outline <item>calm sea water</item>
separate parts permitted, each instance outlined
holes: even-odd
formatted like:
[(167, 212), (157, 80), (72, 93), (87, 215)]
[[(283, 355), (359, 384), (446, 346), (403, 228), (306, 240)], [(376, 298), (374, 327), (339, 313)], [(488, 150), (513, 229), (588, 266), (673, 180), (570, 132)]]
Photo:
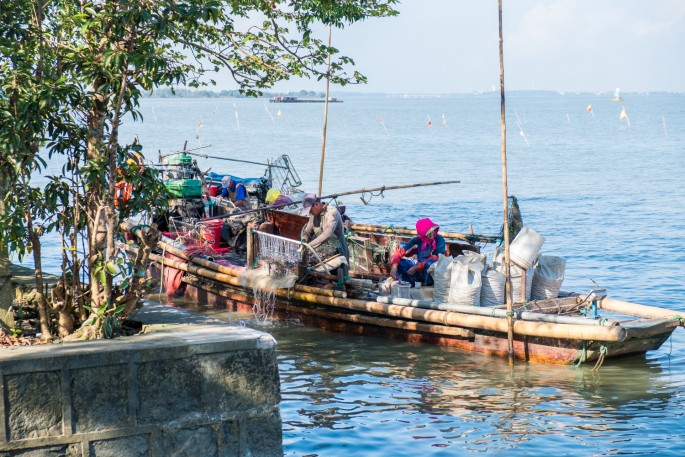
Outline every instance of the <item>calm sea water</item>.
[[(682, 455), (685, 450), (685, 331), (680, 328), (662, 348), (638, 359), (607, 362), (599, 369), (517, 363), (511, 370), (505, 360), (428, 346), (324, 332), (290, 323), (263, 327), (278, 339), (285, 455), (291, 456), (540, 455)], [(685, 94), (625, 94), (623, 103), (611, 102), (611, 94), (568, 94), (523, 92), (507, 94), (509, 193), (518, 197), (524, 222), (546, 238), (542, 252), (567, 258), (565, 289), (585, 293), (595, 282), (608, 289), (610, 296), (685, 312), (685, 216), (685, 186)], [(328, 194), (364, 188), (458, 179), (460, 184), (391, 191), (373, 197), (366, 207), (356, 195), (343, 198), (354, 221), (411, 226), (417, 218), (429, 216), (445, 230), (498, 234), (502, 221), (500, 109), (498, 93), (434, 97), (343, 97), (344, 103), (330, 105), (323, 193)], [(286, 153), (293, 161), (307, 191), (317, 191), (323, 120), (323, 104), (270, 104), (263, 100), (227, 99), (145, 99), (141, 106), (144, 124), (126, 123), (123, 137), (138, 135), (148, 159), (182, 148), (187, 139), (189, 148), (211, 145), (197, 153), (263, 162)], [(261, 176), (265, 167), (199, 158), (200, 166), (241, 176)], [(231, 322), (242, 323), (238, 317), (206, 310)], [(623, 106), (629, 119), (618, 119)]]

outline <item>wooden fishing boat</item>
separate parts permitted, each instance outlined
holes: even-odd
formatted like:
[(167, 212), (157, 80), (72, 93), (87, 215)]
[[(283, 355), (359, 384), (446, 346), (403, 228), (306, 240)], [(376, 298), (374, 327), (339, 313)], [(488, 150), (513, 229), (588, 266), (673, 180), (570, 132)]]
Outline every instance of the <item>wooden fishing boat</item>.
[[(265, 208), (260, 214), (272, 223), (271, 234), (251, 229), (249, 221), (245, 223), (245, 252), (228, 249), (214, 239), (202, 245), (202, 233), (208, 233), (206, 228), (198, 228), (194, 243), (187, 232), (182, 239), (163, 238), (156, 253), (152, 255), (151, 275), (155, 278), (175, 277), (180, 288), (188, 299), (235, 311), (260, 312), (262, 317), (292, 320), (328, 330), (401, 339), (416, 343), (428, 343), (504, 357), (508, 355), (508, 314), (505, 305), (485, 307), (432, 302), (431, 288), (412, 289), (409, 299), (384, 294), (382, 288), (387, 275), (387, 260), (393, 245), (417, 234), (411, 229), (358, 224), (349, 224), (346, 236), (350, 250), (350, 276), (342, 278), (325, 271), (326, 261), (310, 263), (306, 244), (300, 243), (300, 232), (307, 219), (297, 213)], [(671, 310), (621, 301), (607, 297), (604, 290), (598, 289), (585, 294), (561, 293), (556, 298), (515, 302), (513, 312), (514, 356), (520, 360), (561, 364), (592, 362), (599, 366), (605, 359), (639, 354), (658, 349), (684, 321), (682, 316)], [(497, 242), (497, 237), (483, 235), (439, 232), (446, 238), (449, 255), (456, 256), (468, 251), (479, 252), (482, 244)], [(133, 240), (138, 229), (132, 222), (123, 225)], [(123, 247), (133, 254), (138, 248), (133, 241)]]

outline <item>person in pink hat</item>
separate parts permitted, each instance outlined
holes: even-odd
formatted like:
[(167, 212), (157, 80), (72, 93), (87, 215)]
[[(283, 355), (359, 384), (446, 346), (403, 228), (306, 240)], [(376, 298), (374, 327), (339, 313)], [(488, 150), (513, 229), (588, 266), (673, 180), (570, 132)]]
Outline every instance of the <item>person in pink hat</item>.
[(438, 259), (438, 255), (446, 253), (446, 243), (444, 237), (438, 234), (439, 226), (428, 218), (417, 220), (416, 227), (417, 235), (405, 243), (400, 243), (390, 259), (391, 269), (390, 273), (393, 277), (410, 283), (413, 288), (417, 281), (425, 285), (433, 285), (433, 278), (428, 272), (428, 267)]

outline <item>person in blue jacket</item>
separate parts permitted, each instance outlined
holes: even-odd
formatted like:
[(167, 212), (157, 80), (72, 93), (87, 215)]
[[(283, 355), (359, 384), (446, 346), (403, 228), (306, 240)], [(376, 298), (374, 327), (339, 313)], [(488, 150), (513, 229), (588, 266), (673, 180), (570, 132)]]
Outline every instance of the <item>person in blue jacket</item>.
[(410, 283), (413, 288), (416, 282), (429, 286), (433, 284), (433, 277), (427, 272), (430, 265), (438, 260), (438, 255), (446, 253), (446, 243), (444, 237), (438, 234), (439, 226), (427, 218), (417, 220), (416, 227), (417, 235), (405, 243), (400, 243), (390, 259), (391, 269), (390, 273), (393, 277)]
[(245, 186), (241, 183), (236, 182), (230, 175), (227, 175), (222, 178), (222, 187), (221, 198), (230, 200), (236, 207), (247, 209), (252, 209), (249, 200), (249, 195)]

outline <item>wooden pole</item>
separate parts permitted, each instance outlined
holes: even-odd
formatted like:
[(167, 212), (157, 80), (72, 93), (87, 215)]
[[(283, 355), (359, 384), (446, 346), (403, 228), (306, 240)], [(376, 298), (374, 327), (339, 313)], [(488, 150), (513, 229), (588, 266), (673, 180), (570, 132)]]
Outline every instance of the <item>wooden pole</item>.
[(246, 266), (245, 264), (247, 270), (253, 269), (255, 261), (254, 242), (254, 235), (252, 229), (248, 226), (246, 237), (247, 237), (246, 244), (247, 251), (246, 254)]
[[(400, 305), (387, 304), (356, 299), (325, 296), (315, 293), (306, 293), (281, 289), (274, 290), (274, 295), (289, 302), (298, 301), (321, 305), (327, 308), (337, 308), (378, 315), (385, 317), (396, 317), (412, 321), (428, 322), (452, 327), (460, 327), (466, 329), (482, 329), (506, 334), (508, 325), (506, 321), (500, 318), (453, 312), (417, 308)], [(609, 326), (566, 324), (555, 324), (517, 320), (515, 324), (519, 335), (535, 337), (578, 340), (620, 342), (627, 338), (629, 332), (622, 326)], [(151, 260), (212, 280), (233, 285), (239, 282), (238, 278), (229, 277), (190, 265), (152, 254)], [(213, 290), (220, 291), (219, 287)]]
[(504, 78), (503, 44), (502, 13), (502, 0), (498, 0), (499, 26), (499, 52), (500, 74), (501, 114), (501, 132), (502, 170), (502, 184), (504, 227), (503, 232), (505, 251), (505, 291), (507, 310), (508, 338), (508, 356), (509, 366), (513, 366), (514, 362), (514, 346), (513, 341), (514, 335), (513, 331), (514, 327), (512, 314), (513, 310), (511, 291), (510, 264), (509, 239), (508, 208), (507, 158), (506, 141), (505, 89)]
[[(388, 234), (395, 234), (411, 236), (417, 236), (417, 230), (401, 227), (382, 226), (378, 225), (353, 223), (350, 228), (356, 232), (378, 232)], [(468, 234), (456, 232), (448, 232), (440, 231), (439, 234), (447, 239), (457, 239), (470, 242), (484, 242), (493, 243), (499, 241), (499, 236), (492, 236), (476, 234)]]
[(318, 188), (318, 196), (322, 196), (322, 187), (324, 167), (325, 157), (325, 152), (327, 128), (328, 111), (329, 103), (329, 90), (330, 82), (331, 60), (331, 55), (330, 51), (331, 43), (331, 35), (332, 27), (329, 25), (328, 40), (328, 45), (329, 49), (328, 56), (328, 65), (326, 79), (326, 86), (324, 110), (324, 118), (322, 138), (322, 147)]
[(460, 183), (460, 180), (451, 180), (449, 181), (442, 181), (425, 183), (421, 183), (402, 185), (388, 186), (384, 186), (373, 188), (368, 189), (364, 188), (357, 190), (333, 194), (322, 197), (322, 199), (329, 198), (336, 198), (340, 196), (363, 193), (378, 192), (378, 191), (382, 192), (388, 190), (392, 190), (428, 186), (451, 184)]

